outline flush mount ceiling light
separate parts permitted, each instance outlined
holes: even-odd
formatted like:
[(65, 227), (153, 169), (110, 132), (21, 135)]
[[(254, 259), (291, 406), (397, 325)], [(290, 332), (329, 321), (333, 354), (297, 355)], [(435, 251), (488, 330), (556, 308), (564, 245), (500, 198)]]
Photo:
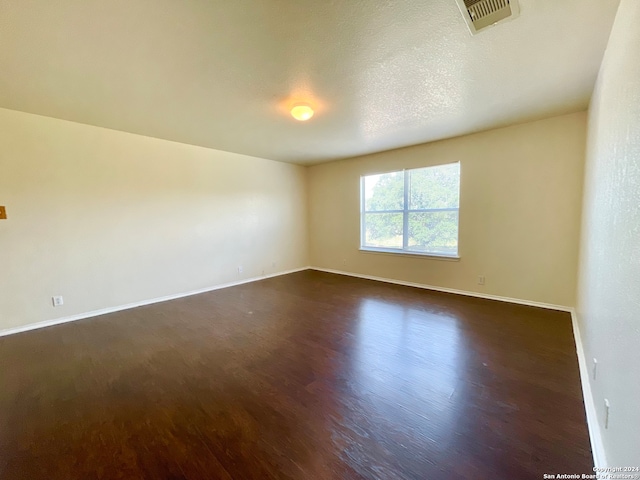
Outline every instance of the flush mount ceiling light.
[(291, 114), (296, 120), (301, 121), (306, 121), (310, 119), (314, 115), (314, 111), (309, 105), (305, 104), (296, 104), (291, 110)]

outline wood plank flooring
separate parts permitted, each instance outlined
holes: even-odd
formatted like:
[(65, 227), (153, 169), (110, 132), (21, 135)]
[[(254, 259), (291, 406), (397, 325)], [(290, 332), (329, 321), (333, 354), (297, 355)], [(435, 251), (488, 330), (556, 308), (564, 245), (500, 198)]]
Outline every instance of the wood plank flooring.
[(570, 317), (565, 313), (428, 291), (314, 271), (307, 271), (21, 334), (0, 338), (0, 478), (4, 480), (138, 479), (373, 479), (406, 480), (411, 479), (540, 480), (544, 473), (590, 473), (592, 463)]

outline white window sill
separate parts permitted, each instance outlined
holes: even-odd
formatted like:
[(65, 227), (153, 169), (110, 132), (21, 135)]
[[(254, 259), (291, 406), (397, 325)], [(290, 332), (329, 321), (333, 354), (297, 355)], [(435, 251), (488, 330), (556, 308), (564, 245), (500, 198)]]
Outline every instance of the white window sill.
[(369, 254), (370, 253), (376, 254), (391, 255), (396, 255), (416, 257), (420, 257), (438, 260), (451, 261), (459, 261), (461, 256), (455, 255), (442, 255), (431, 253), (412, 252), (403, 250), (388, 249), (372, 248), (360, 247), (359, 251)]

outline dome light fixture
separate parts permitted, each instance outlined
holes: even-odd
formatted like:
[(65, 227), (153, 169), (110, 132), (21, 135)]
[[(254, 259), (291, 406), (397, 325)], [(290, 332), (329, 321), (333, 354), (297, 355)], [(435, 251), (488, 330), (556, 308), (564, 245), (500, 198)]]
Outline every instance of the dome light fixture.
[(310, 119), (314, 115), (314, 111), (309, 105), (305, 104), (296, 104), (291, 110), (291, 114), (296, 120), (301, 121), (306, 121)]

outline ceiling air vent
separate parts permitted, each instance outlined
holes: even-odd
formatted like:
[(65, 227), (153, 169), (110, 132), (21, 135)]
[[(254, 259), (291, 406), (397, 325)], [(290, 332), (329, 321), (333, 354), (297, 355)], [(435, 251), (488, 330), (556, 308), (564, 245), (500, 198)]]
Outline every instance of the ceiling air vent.
[(519, 14), (519, 6), (516, 0), (456, 0), (472, 34), (474, 34), (497, 23), (516, 16)]

